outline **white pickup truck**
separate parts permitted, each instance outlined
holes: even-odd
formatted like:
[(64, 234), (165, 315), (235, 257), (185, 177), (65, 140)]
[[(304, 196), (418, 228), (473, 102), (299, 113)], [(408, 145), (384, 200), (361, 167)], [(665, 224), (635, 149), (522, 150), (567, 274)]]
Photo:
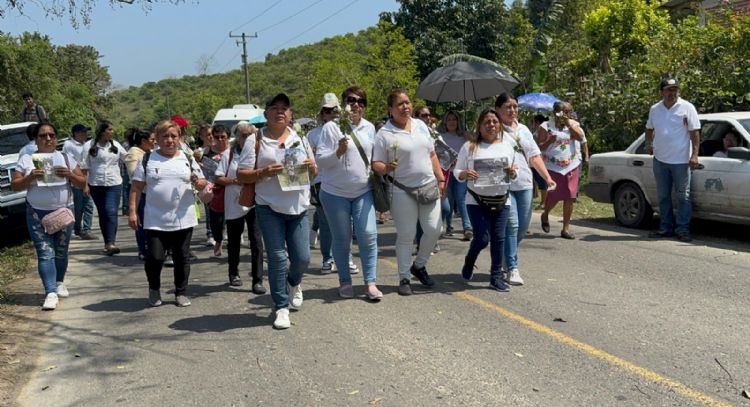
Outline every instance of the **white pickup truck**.
[(26, 122), (4, 125), (0, 125), (0, 229), (4, 231), (25, 227), (25, 205), (26, 191), (12, 191), (10, 183), (18, 160), (18, 153), (21, 148), (28, 143), (28, 139), (26, 135), (26, 129), (33, 122)]

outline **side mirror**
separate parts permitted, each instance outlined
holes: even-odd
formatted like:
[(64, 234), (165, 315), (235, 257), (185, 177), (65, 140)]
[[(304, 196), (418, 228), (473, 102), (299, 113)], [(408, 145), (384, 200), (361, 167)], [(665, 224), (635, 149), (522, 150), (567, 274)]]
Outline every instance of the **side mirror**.
[(732, 158), (746, 160), (750, 160), (750, 151), (748, 148), (742, 147), (730, 147), (728, 150), (728, 155), (727, 153), (728, 158)]

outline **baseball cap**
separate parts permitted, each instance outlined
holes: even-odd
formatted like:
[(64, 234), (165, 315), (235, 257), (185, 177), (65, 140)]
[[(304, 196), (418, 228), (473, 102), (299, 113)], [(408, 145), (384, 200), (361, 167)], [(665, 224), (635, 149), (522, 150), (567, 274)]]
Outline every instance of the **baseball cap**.
[(680, 87), (679, 82), (677, 79), (673, 78), (666, 78), (661, 81), (660, 86), (660, 90), (664, 90), (665, 88), (672, 87)]
[(73, 125), (71, 130), (71, 134), (74, 134), (78, 132), (85, 132), (90, 130), (92, 129), (82, 124), (76, 124), (74, 125)]
[(183, 117), (178, 115), (174, 115), (169, 119), (172, 121), (176, 124), (181, 128), (184, 128), (189, 126), (190, 125), (188, 121)]
[(267, 108), (272, 105), (276, 102), (280, 100), (284, 102), (287, 106), (291, 106), (291, 102), (289, 97), (284, 93), (278, 93), (267, 100), (265, 107)]
[(323, 97), (321, 103), (321, 109), (324, 108), (331, 108), (340, 107), (339, 101), (337, 97), (334, 93), (326, 93)]

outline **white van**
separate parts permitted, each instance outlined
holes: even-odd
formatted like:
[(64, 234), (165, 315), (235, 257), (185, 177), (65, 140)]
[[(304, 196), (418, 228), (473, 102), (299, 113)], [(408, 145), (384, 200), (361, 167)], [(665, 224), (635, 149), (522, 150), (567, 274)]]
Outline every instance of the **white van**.
[(232, 127), (240, 121), (248, 121), (257, 116), (262, 116), (265, 110), (254, 104), (239, 104), (232, 107), (233, 108), (220, 109), (215, 116), (212, 125), (222, 124), (226, 127), (228, 131), (231, 131)]

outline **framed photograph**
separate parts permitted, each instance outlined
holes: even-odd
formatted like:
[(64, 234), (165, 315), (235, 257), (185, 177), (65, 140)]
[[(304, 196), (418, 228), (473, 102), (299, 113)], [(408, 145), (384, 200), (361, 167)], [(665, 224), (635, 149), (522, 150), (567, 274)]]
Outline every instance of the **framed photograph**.
[(441, 167), (443, 169), (448, 169), (452, 167), (458, 157), (458, 153), (452, 148), (444, 142), (438, 139), (435, 143), (435, 151)]
[(282, 191), (304, 190), (309, 189), (310, 185), (308, 166), (303, 163), (307, 158), (305, 151), (301, 148), (289, 148), (285, 149), (276, 150), (276, 154), (277, 162), (283, 164), (284, 168), (277, 176)]
[(474, 182), (474, 187), (485, 187), (511, 184), (510, 176), (505, 170), (509, 165), (508, 157), (504, 157), (500, 158), (493, 158), (473, 159), (473, 169), (477, 172), (479, 176)]
[(53, 153), (34, 153), (32, 156), (32, 163), (36, 169), (44, 169), (45, 172), (43, 177), (36, 180), (38, 186), (43, 187), (47, 187), (65, 185), (67, 182), (65, 178), (56, 175), (54, 169), (54, 157)]

